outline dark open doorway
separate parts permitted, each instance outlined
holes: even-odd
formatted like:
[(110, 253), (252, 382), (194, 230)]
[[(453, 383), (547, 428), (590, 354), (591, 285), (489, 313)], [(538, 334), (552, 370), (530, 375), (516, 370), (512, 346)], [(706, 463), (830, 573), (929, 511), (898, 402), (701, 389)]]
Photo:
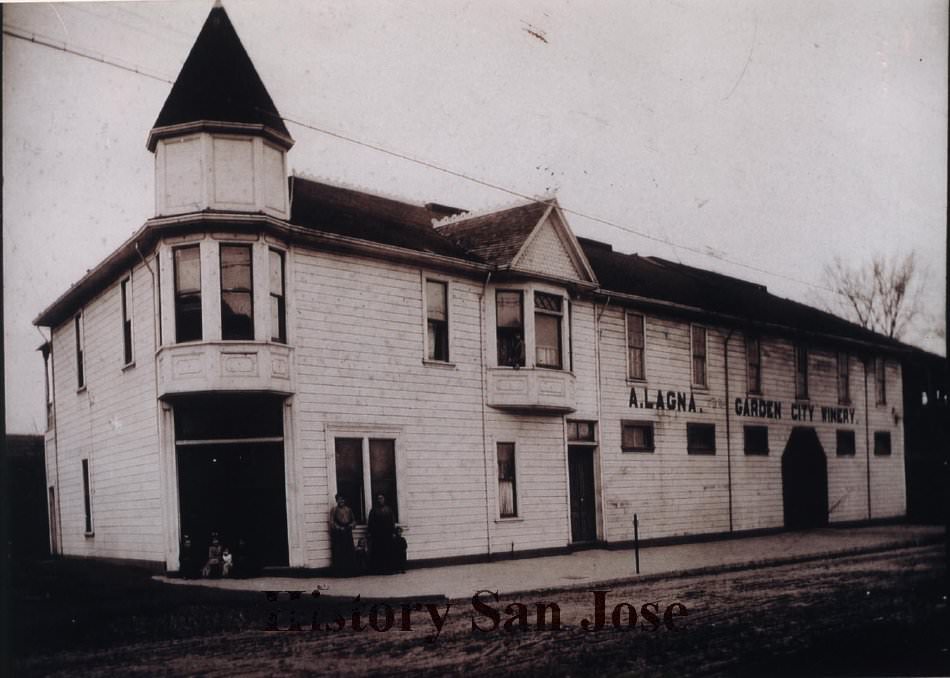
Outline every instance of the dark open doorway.
[(826, 457), (814, 428), (796, 427), (792, 431), (782, 457), (782, 473), (784, 521), (786, 529), (804, 529), (825, 526), (828, 522), (828, 490)]
[(181, 535), (189, 535), (199, 560), (205, 555), (213, 533), (217, 533), (221, 544), (234, 550), (242, 539), (248, 551), (262, 566), (286, 566), (288, 562), (288, 546), (282, 413), (282, 402), (279, 398), (255, 396), (216, 396), (180, 400), (175, 402), (176, 440)]

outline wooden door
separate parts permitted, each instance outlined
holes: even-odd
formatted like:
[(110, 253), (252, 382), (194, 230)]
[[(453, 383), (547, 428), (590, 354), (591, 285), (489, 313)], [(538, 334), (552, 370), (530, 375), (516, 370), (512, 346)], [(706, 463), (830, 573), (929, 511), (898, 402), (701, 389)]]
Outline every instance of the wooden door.
[(572, 541), (576, 543), (596, 540), (596, 518), (593, 451), (590, 447), (572, 446), (568, 448), (569, 462), (570, 506)]

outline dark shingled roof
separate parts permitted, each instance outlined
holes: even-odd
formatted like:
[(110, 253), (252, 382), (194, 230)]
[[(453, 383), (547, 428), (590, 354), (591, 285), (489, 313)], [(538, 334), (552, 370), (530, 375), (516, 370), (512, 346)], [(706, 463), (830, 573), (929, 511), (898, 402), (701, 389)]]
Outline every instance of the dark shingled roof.
[(550, 202), (533, 202), (527, 204), (438, 226), (437, 230), (489, 264), (499, 266), (508, 265), (520, 250), (525, 241), (550, 205)]
[(746, 319), (753, 322), (768, 323), (804, 331), (838, 335), (844, 338), (901, 348), (906, 348), (902, 343), (873, 332), (825, 311), (771, 294), (764, 286), (717, 273), (657, 258), (614, 252), (609, 245), (584, 238), (578, 239), (603, 289), (689, 306)]
[(187, 58), (155, 123), (155, 128), (204, 120), (211, 121), (262, 124), (289, 138), (290, 134), (238, 37), (223, 7), (215, 7), (211, 11)]
[(474, 261), (481, 261), (432, 227), (432, 220), (444, 216), (440, 209), (432, 209), (366, 193), (353, 189), (340, 187), (298, 177), (290, 177), (291, 200), (291, 223), (323, 232), (352, 237), (378, 243)]

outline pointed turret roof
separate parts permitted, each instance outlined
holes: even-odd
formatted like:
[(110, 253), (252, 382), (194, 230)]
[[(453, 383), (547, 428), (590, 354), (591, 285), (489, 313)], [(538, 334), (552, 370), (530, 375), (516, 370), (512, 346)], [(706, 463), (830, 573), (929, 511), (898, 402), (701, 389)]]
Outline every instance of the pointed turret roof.
[(153, 151), (159, 138), (181, 133), (191, 127), (209, 127), (228, 130), (261, 131), (288, 148), (294, 143), (290, 134), (242, 44), (224, 8), (217, 4), (211, 11), (195, 42), (149, 135), (148, 148)]

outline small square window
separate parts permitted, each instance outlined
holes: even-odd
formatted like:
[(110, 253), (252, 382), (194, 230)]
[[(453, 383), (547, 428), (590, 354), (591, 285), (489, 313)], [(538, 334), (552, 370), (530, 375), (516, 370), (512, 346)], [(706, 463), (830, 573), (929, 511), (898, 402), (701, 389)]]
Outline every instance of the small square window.
[(655, 450), (654, 439), (654, 425), (650, 422), (632, 422), (626, 421), (622, 423), (622, 452), (652, 452)]
[(568, 440), (572, 442), (596, 442), (596, 423), (591, 421), (567, 421), (567, 432)]
[(856, 448), (855, 439), (855, 431), (851, 430), (838, 430), (836, 433), (836, 456), (854, 456)]
[(746, 455), (768, 455), (769, 450), (768, 431), (768, 426), (744, 426), (744, 450)]
[(716, 446), (715, 443), (715, 424), (688, 423), (687, 426), (687, 450), (688, 454), (704, 455), (714, 455)]
[(876, 431), (874, 434), (874, 455), (885, 456), (891, 455), (891, 436), (890, 432), (884, 431)]

